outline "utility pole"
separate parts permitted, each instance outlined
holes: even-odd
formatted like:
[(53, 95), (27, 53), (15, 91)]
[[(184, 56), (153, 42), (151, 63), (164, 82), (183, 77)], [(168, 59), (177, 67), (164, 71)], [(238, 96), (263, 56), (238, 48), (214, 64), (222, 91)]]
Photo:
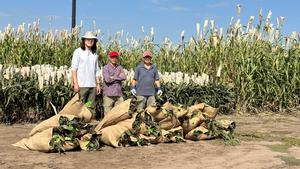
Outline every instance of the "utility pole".
[(76, 25), (76, 0), (72, 0), (72, 27), (73, 29)]

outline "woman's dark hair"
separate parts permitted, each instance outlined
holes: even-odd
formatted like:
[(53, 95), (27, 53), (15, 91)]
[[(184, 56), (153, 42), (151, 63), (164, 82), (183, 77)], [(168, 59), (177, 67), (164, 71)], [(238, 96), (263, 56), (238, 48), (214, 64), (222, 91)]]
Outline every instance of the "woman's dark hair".
[[(94, 43), (92, 47), (91, 48), (92, 53), (95, 54), (97, 50), (97, 39), (94, 39)], [(82, 38), (81, 44), (80, 45), (82, 46), (80, 46), (82, 50), (85, 50), (85, 43), (84, 42), (85, 38)]]

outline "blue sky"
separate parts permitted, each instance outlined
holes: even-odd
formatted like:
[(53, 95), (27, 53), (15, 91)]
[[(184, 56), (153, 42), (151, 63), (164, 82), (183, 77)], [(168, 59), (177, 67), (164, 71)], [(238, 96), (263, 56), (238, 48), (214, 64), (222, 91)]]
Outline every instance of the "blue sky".
[[(154, 27), (156, 40), (159, 41), (166, 36), (177, 42), (180, 38), (180, 33), (184, 29), (187, 37), (195, 35), (196, 29), (196, 23), (200, 23), (202, 26), (205, 19), (215, 19), (216, 26), (225, 28), (229, 23), (231, 16), (236, 17), (236, 4), (242, 4), (241, 19), (242, 23), (245, 25), (252, 14), (257, 22), (259, 9), (262, 8), (264, 16), (267, 16), (268, 10), (272, 10), (272, 21), (276, 24), (276, 17), (285, 16), (284, 32), (289, 33), (293, 31), (300, 32), (299, 11), (300, 1), (296, 0), (200, 0), (77, 0), (77, 23), (83, 20), (84, 26), (84, 30), (88, 30), (92, 29), (92, 23), (95, 19), (98, 28), (102, 30), (106, 36), (108, 32), (114, 33), (122, 29), (132, 35), (137, 37), (142, 36), (141, 27), (144, 26), (146, 32), (149, 32), (151, 27)], [(55, 29), (69, 29), (71, 24), (71, 0), (1, 0), (0, 11), (0, 30), (3, 30), (5, 26), (10, 23), (15, 27), (23, 22), (30, 23), (40, 18), (42, 30)], [(55, 18), (49, 26), (49, 17)]]

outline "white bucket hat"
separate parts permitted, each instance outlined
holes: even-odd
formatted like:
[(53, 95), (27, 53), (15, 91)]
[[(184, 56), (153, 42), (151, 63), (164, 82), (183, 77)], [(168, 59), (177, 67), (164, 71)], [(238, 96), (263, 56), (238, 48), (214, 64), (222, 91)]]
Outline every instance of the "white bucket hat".
[(93, 39), (97, 40), (97, 38), (92, 32), (88, 31), (88, 33), (87, 31), (83, 37), (82, 35), (82, 39)]

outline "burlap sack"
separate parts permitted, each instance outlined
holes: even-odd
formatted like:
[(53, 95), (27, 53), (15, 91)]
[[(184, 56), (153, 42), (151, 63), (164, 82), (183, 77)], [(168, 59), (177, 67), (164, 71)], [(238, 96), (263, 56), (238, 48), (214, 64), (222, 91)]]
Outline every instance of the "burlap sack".
[(166, 118), (159, 122), (159, 124), (160, 128), (165, 130), (169, 130), (173, 128), (175, 128), (181, 125), (180, 121), (174, 116), (170, 116)]
[(132, 131), (133, 130), (132, 125), (133, 124), (135, 120), (135, 115), (137, 114), (133, 114), (132, 118), (124, 120), (125, 121), (121, 121), (117, 124), (119, 125), (128, 128), (126, 129)]
[(117, 105), (108, 112), (107, 114), (96, 127), (95, 130), (97, 133), (100, 132), (101, 129), (106, 127), (109, 126), (114, 125), (121, 121), (131, 118), (131, 116), (129, 113), (130, 106), (131, 102), (131, 99), (128, 99), (126, 100), (118, 105)]
[(93, 139), (99, 140), (101, 136), (99, 135), (94, 135), (91, 133), (87, 133), (84, 135), (78, 140), (80, 148), (83, 150), (95, 150), (99, 149), (101, 147), (100, 144), (96, 146), (97, 145), (93, 145), (95, 146), (91, 149), (91, 146), (89, 149), (88, 145), (89, 145), (91, 141), (93, 144), (96, 144)]
[[(160, 143), (169, 143), (175, 141), (174, 138), (174, 136), (179, 135), (183, 136), (183, 129), (180, 125), (179, 127), (175, 128), (172, 129), (167, 131), (167, 130), (162, 129), (161, 132), (162, 133), (161, 136), (158, 141)], [(179, 133), (181, 134), (178, 134)]]
[(216, 121), (218, 125), (218, 127), (222, 128), (220, 129), (229, 130), (234, 130), (236, 128), (236, 124), (235, 122), (230, 120), (223, 119), (221, 120), (216, 120)]
[(162, 129), (161, 132), (161, 137), (159, 139), (159, 143), (167, 143), (171, 141), (172, 135), (170, 134), (171, 133), (166, 130)]
[(52, 116), (52, 117), (48, 119), (43, 121), (33, 128), (30, 133), (29, 136), (32, 136), (39, 132), (41, 132), (47, 129), (57, 127), (59, 126), (59, 118), (62, 116), (66, 117), (70, 120), (72, 120), (77, 116), (65, 114), (58, 114), (54, 116)]
[(185, 139), (194, 140), (192, 141), (204, 140), (209, 138), (207, 134), (208, 134), (208, 130), (205, 128), (201, 126), (199, 126), (192, 130), (188, 133), (185, 135)]
[(146, 136), (142, 134), (140, 134), (139, 137), (143, 139), (147, 140), (148, 143), (155, 144), (159, 143), (159, 136), (158, 138), (154, 136)]
[(166, 118), (170, 115), (170, 112), (172, 115), (174, 107), (171, 103), (167, 102), (160, 108), (158, 108), (154, 105), (151, 105), (146, 108), (146, 111), (153, 116), (155, 121), (158, 122)]
[(215, 119), (215, 117), (216, 117), (219, 110), (218, 108), (215, 108), (208, 105), (205, 105), (204, 110), (203, 108), (203, 113), (210, 119)]
[(132, 119), (129, 119), (122, 121), (117, 124), (102, 128), (99, 132), (100, 135), (101, 133), (101, 142), (107, 145), (115, 147), (120, 147), (119, 143), (121, 135), (126, 131), (128, 130), (132, 130), (132, 123), (134, 122), (134, 118), (130, 118)]
[[(22, 148), (28, 150), (32, 150), (44, 152), (51, 152), (53, 149), (49, 144), (52, 138), (53, 134), (53, 128), (49, 128), (32, 136), (28, 138), (25, 138), (14, 144), (12, 145), (14, 146)], [(74, 149), (79, 146), (70, 142), (66, 142), (64, 146), (63, 146), (66, 151)]]
[(141, 134), (145, 134), (147, 131), (147, 127), (145, 123), (143, 121), (140, 126), (140, 132)]
[(80, 99), (78, 92), (64, 107), (58, 114), (66, 114), (78, 116), (79, 118), (84, 120), (86, 122), (90, 122), (93, 117), (93, 115), (89, 110), (82, 102)]
[[(209, 119), (211, 120), (215, 119), (215, 118), (217, 115), (219, 110), (218, 108), (214, 108), (210, 106), (206, 105), (205, 104), (205, 108), (203, 110), (203, 116), (204, 116)], [(207, 129), (208, 129), (208, 125), (207, 122), (203, 122), (202, 124), (201, 122), (201, 126)]]
[(180, 118), (187, 115), (188, 114), (188, 110), (180, 107), (174, 107), (173, 112), (177, 118)]
[(205, 128), (208, 129), (208, 125), (207, 122), (204, 122), (200, 124), (200, 126)]
[(147, 112), (155, 118), (155, 117), (159, 116), (159, 115), (161, 112), (162, 111), (160, 107), (159, 109), (156, 105), (150, 105), (144, 110)]
[(199, 103), (201, 104), (196, 104), (187, 108), (188, 114), (186, 115), (190, 115), (188, 116), (192, 115), (193, 112), (203, 111), (204, 107), (205, 107), (205, 103)]
[(172, 135), (171, 140), (172, 143), (185, 142), (183, 133), (183, 129), (180, 125), (180, 127), (174, 128), (168, 131), (171, 133), (173, 133), (173, 137)]
[(205, 121), (205, 120), (204, 116), (203, 116), (201, 111), (196, 111), (198, 112), (194, 112), (194, 114), (187, 119), (183, 121), (182, 125), (183, 129), (183, 133), (186, 134), (191, 131), (191, 130), (195, 128)]

